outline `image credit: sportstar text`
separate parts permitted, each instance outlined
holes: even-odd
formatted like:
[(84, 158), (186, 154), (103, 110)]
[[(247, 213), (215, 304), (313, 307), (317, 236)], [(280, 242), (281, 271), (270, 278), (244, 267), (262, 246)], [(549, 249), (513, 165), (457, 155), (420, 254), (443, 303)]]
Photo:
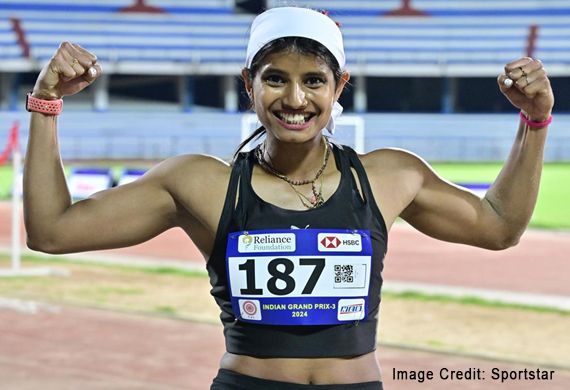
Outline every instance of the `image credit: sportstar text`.
[[(452, 370), (444, 367), (440, 369), (436, 377), (433, 370), (401, 370), (394, 368), (392, 370), (392, 378), (396, 381), (416, 381), (420, 383), (433, 380), (435, 378), (448, 381), (478, 381), (487, 379), (485, 370), (478, 368), (469, 368), (465, 370)], [(490, 379), (496, 381), (503, 383), (507, 381), (551, 381), (555, 372), (554, 370), (545, 370), (538, 368), (534, 369), (514, 370), (506, 370), (494, 367), (491, 371)]]

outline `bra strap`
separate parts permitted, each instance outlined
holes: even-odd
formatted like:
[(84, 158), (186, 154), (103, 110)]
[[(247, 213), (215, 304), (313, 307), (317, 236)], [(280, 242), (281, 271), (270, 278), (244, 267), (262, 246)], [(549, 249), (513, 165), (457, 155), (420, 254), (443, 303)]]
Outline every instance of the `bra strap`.
[(238, 184), (240, 180), (240, 176), (242, 171), (242, 166), (244, 165), (245, 155), (244, 153), (240, 153), (234, 161), (228, 186), (226, 194), (226, 197), (221, 216), (220, 221), (220, 227), (227, 226), (230, 222), (231, 216), (235, 208), (236, 202), (236, 197), (238, 189)]
[[(385, 230), (384, 220), (373, 194), (369, 180), (366, 172), (357, 154), (353, 149), (349, 147), (345, 147), (346, 152), (349, 158), (350, 164), (356, 171), (359, 180), (362, 193), (364, 200), (381, 223)], [(354, 179), (354, 177), (351, 172), (351, 178)]]

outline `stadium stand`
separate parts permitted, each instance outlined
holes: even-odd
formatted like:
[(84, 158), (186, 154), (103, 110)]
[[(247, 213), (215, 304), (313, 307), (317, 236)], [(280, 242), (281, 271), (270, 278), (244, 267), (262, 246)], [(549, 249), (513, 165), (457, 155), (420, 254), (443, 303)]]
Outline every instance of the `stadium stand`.
[(519, 16), (568, 15), (568, 0), (562, 0), (435, 0), (379, 0), (306, 0), (300, 1), (278, 0), (266, 0), (269, 8), (287, 5), (296, 5), (308, 7), (318, 10), (326, 10), (333, 16), (341, 15), (347, 16), (460, 16), (475, 17), (479, 16), (492, 17)]
[[(407, 99), (405, 113), (418, 108), (408, 98), (451, 101), (449, 110), (442, 104), (441, 112), (472, 112), (452, 102), (462, 96), (471, 101), (490, 100), (495, 91), (494, 79), (506, 62), (527, 54), (540, 58), (547, 64), (549, 75), (560, 78), (562, 84), (570, 74), (570, 1), (566, 0), (479, 0), (351, 1), (347, 0), (287, 1), (267, 0), (268, 7), (294, 4), (331, 11), (331, 17), (342, 24), (349, 68), (353, 76), (354, 112), (363, 113), (367, 128), (381, 131), (366, 131), (366, 149), (391, 146), (410, 149), (433, 161), (492, 161), (504, 158), (512, 141), (512, 114), (485, 116), (453, 114), (447, 115), (400, 114), (366, 114), (367, 88), (372, 99), (380, 101), (384, 88), (395, 90)], [(0, 123), (26, 122), (28, 116), (22, 111), (24, 90), (18, 87), (18, 76), (26, 72), (34, 76), (62, 40), (76, 42), (95, 52), (102, 62), (106, 75), (168, 75), (181, 84), (202, 78), (212, 94), (225, 93), (243, 65), (248, 29), (253, 16), (235, 9), (233, 1), (115, 0), (0, 0), (0, 88), (2, 109)], [(114, 103), (110, 111), (97, 112), (97, 104), (72, 107), (76, 96), (66, 99), (66, 114), (60, 119), (62, 152), (65, 159), (96, 158), (157, 159), (181, 153), (205, 153), (228, 157), (238, 142), (241, 114), (210, 114), (188, 115), (172, 102), (168, 108), (155, 100), (143, 105), (136, 101), (138, 112), (152, 106), (152, 116), (133, 115), (134, 107)], [(570, 161), (570, 116), (557, 113), (546, 155), (546, 161)], [(427, 84), (415, 82), (426, 76), (442, 83), (441, 91), (421, 95)], [(103, 77), (94, 86), (94, 90), (109, 88)], [(486, 112), (509, 112), (510, 107), (504, 110), (485, 105)], [(486, 84), (477, 97), (474, 84)], [(5, 138), (8, 129), (0, 127), (0, 138)], [(222, 82), (204, 75), (225, 76)], [(557, 109), (567, 103), (557, 97)], [(152, 12), (140, 12), (142, 7), (151, 7)], [(91, 99), (91, 94), (82, 94), (79, 99)], [(567, 96), (562, 87), (555, 92)], [(365, 102), (357, 109), (356, 100)], [(397, 100), (392, 94), (385, 99)]]
[[(567, 74), (570, 63), (570, 3), (564, 0), (535, 1), (519, 0), (514, 8), (509, 1), (431, 0), (403, 1), (348, 1), (329, 0), (297, 2), (318, 9), (328, 7), (333, 17), (342, 23), (349, 66), (354, 75), (423, 76), (487, 76), (496, 74), (497, 66), (525, 54), (535, 55), (548, 62), (550, 75)], [(38, 69), (40, 64), (47, 60), (62, 40), (74, 41), (97, 53), (109, 73), (154, 74), (196, 74), (237, 75), (242, 65), (248, 28), (252, 15), (234, 13), (229, 1), (185, 1), (183, 6), (174, 1), (146, 1), (148, 5), (166, 12), (161, 13), (119, 12), (134, 2), (125, 0), (113, 0), (94, 2), (84, 0), (26, 1), (5, 0), (0, 5), (0, 58), (19, 59), (16, 63), (1, 61), (0, 71), (16, 71), (25, 61), (28, 69)], [(268, 1), (269, 6), (282, 5), (283, 1)], [(424, 16), (408, 16), (413, 11)], [(29, 58), (24, 54), (29, 45)]]

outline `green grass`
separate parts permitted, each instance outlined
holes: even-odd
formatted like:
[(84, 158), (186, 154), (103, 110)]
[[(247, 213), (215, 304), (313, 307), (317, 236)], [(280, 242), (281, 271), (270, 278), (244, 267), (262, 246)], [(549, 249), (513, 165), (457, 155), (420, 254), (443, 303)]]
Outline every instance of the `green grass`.
[[(560, 229), (570, 229), (570, 164), (545, 164), (543, 169), (540, 192), (535, 210), (529, 226), (537, 228)], [(434, 164), (433, 167), (440, 175), (453, 182), (483, 182), (491, 183), (499, 173), (501, 166), (500, 164), (453, 164)]]
[[(10, 292), (23, 291), (31, 292), (36, 291), (38, 296), (52, 297), (53, 301), (65, 300), (78, 301), (98, 305), (110, 304), (120, 298), (132, 297), (136, 299), (154, 288), (158, 290), (168, 289), (170, 284), (177, 280), (183, 285), (190, 285), (201, 280), (207, 288), (204, 292), (204, 298), (209, 299), (208, 293), (209, 287), (206, 273), (202, 271), (191, 271), (175, 268), (130, 266), (105, 263), (96, 263), (78, 258), (64, 258), (56, 256), (47, 256), (23, 255), (22, 262), (26, 268), (36, 266), (58, 269), (72, 268), (76, 270), (83, 269), (92, 274), (93, 283), (83, 284), (64, 295), (59, 290), (64, 283), (73, 282), (75, 270), (67, 277), (55, 276), (43, 278), (15, 277), (4, 279), (0, 286), (0, 296)], [(468, 306), (486, 307), (496, 309), (507, 308), (526, 311), (561, 314), (559, 315), (570, 316), (570, 311), (560, 309), (530, 305), (506, 303), (470, 296), (458, 297), (439, 294), (431, 294), (412, 291), (397, 292), (383, 291), (382, 300), (402, 300), (450, 303), (457, 303)], [(151, 304), (150, 311), (160, 314), (175, 315), (179, 312), (175, 302), (165, 302), (155, 305)], [(156, 283), (148, 284), (148, 276), (144, 285), (133, 285), (133, 281), (148, 274), (152, 278), (156, 278)], [(8, 268), (9, 261), (7, 255), (0, 253), (0, 268)], [(169, 285), (162, 285), (165, 276), (171, 278)], [(111, 284), (100, 285), (103, 280)]]
[(472, 296), (459, 297), (437, 294), (430, 294), (410, 291), (398, 292), (399, 293), (384, 291), (382, 294), (383, 299), (388, 299), (392, 298), (399, 299), (407, 299), (417, 301), (426, 301), (448, 303), (458, 303), (468, 305), (479, 306), (499, 309), (502, 308), (508, 308), (529, 311), (562, 314), (560, 315), (570, 316), (570, 311), (555, 308), (529, 305), (522, 304), (508, 303), (490, 300)]
[(0, 166), (0, 199), (7, 199), (10, 197), (10, 193), (12, 186), (12, 169), (11, 165)]
[[(111, 263), (95, 262), (78, 258), (73, 258), (54, 255), (31, 255), (27, 254), (22, 256), (22, 261), (40, 266), (60, 266), (64, 267), (67, 264), (73, 264), (78, 266), (93, 267), (97, 267), (127, 272), (137, 272), (155, 275), (167, 275), (183, 277), (198, 278), (207, 278), (207, 271), (199, 269), (194, 270), (164, 266), (143, 266), (135, 264), (131, 265), (115, 264)], [(0, 252), (0, 259), (8, 256)]]
[[(568, 202), (570, 198), (570, 164), (545, 164), (542, 177), (541, 188), (536, 208), (530, 225), (536, 228), (559, 229), (570, 229), (570, 206)], [(433, 165), (434, 169), (441, 175), (452, 182), (493, 182), (502, 165), (493, 163), (485, 164), (450, 163)], [(0, 199), (9, 199), (10, 191), (12, 184), (12, 172), (10, 166), (0, 166)], [(117, 178), (123, 166), (108, 164)]]

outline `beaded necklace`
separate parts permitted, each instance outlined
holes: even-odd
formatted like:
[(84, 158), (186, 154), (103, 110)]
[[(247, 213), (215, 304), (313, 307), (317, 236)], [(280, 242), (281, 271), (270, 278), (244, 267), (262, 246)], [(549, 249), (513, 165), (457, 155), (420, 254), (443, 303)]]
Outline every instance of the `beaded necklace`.
[[(268, 152), (270, 162), (265, 159), (265, 145), (264, 143), (257, 146), (255, 152), (255, 156), (259, 164), (264, 170), (288, 183), (297, 195), (304, 206), (308, 209), (316, 208), (324, 204), (324, 199), (322, 194), (323, 182), (322, 175), (327, 165), (330, 155), (330, 148), (327, 140), (323, 137), (325, 145), (325, 150), (322, 165), (312, 179), (294, 180), (276, 170), (272, 164), (271, 157)], [(311, 184), (312, 195), (309, 197), (297, 190), (296, 186), (306, 185), (307, 184)], [(320, 182), (318, 190), (315, 184), (320, 177)]]

